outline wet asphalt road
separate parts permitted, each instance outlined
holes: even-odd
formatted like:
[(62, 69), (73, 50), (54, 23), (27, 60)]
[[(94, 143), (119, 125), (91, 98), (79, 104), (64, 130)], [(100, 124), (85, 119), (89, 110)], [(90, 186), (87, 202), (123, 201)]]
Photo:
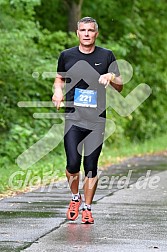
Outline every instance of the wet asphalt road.
[(114, 251), (124, 252), (135, 251), (148, 252), (156, 251), (167, 252), (167, 173), (166, 169), (167, 161), (167, 156), (144, 156), (146, 157), (128, 159), (121, 164), (112, 166), (100, 174), (99, 183), (92, 209), (95, 220), (95, 225), (89, 225), (81, 224), (81, 215), (75, 222), (71, 223), (67, 221), (65, 216), (70, 197), (70, 193), (68, 188), (67, 183), (63, 182), (54, 184), (50, 187), (41, 188), (35, 191), (13, 197), (7, 198), (0, 201), (0, 251), (6, 252), (13, 251), (37, 252), (66, 251)]

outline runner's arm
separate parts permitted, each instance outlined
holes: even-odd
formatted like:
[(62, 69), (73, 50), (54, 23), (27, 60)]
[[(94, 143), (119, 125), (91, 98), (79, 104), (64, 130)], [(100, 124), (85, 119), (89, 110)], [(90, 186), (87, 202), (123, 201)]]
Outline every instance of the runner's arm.
[(64, 99), (63, 95), (63, 91), (62, 91), (64, 87), (64, 79), (61, 75), (57, 73), (54, 83), (54, 93), (52, 97), (52, 100), (54, 104), (57, 108), (58, 110), (60, 107), (61, 103)]
[(110, 83), (108, 84), (110, 84), (119, 92), (121, 92), (123, 88), (123, 85), (121, 76), (116, 76), (115, 74), (111, 73), (112, 77), (111, 75)]
[(110, 83), (118, 92), (121, 92), (123, 88), (123, 85), (121, 76), (118, 76), (118, 77), (113, 73), (109, 73), (101, 75), (99, 79), (99, 83), (105, 85), (106, 88)]

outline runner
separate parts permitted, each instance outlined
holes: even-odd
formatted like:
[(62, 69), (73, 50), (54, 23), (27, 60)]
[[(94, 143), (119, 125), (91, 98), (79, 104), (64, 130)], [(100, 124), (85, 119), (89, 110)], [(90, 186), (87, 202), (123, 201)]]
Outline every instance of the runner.
[[(66, 87), (66, 96), (65, 100), (66, 104), (66, 111), (64, 145), (67, 159), (66, 174), (69, 185), (71, 190), (72, 196), (67, 213), (67, 218), (70, 220), (77, 220), (82, 199), (79, 189), (79, 176), (82, 156), (85, 174), (84, 185), (84, 194), (85, 202), (82, 211), (82, 223), (94, 224), (94, 219), (92, 215), (91, 206), (98, 182), (97, 171), (98, 161), (102, 147), (105, 128), (105, 121), (106, 113), (105, 109), (106, 103), (106, 88), (109, 84), (119, 92), (122, 90), (122, 82), (115, 57), (110, 50), (96, 46), (95, 42), (98, 35), (98, 25), (95, 19), (88, 17), (83, 17), (78, 23), (77, 35), (79, 39), (79, 46), (74, 47), (63, 51), (60, 55), (58, 62), (57, 73), (54, 84), (55, 90), (52, 100), (57, 108), (59, 110), (61, 102), (64, 100), (63, 93), (64, 83)], [(84, 148), (84, 154), (82, 152)]]

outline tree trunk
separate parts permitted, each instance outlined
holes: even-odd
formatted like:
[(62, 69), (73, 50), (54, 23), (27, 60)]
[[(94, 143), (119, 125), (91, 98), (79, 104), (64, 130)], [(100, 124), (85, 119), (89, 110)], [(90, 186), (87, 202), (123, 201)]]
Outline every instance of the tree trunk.
[(68, 5), (68, 9), (69, 13), (68, 18), (68, 31), (76, 31), (77, 27), (77, 22), (81, 17), (81, 10), (83, 2), (83, 0), (73, 0), (69, 1), (67, 0), (66, 2)]

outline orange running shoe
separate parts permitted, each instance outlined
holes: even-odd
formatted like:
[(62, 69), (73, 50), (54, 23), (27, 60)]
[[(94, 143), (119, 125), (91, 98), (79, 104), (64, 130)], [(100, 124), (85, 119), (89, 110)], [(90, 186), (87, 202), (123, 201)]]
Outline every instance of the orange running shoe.
[(82, 214), (82, 224), (94, 224), (94, 219), (93, 219), (91, 210), (85, 209), (83, 209)]
[(80, 198), (76, 201), (72, 200), (71, 201), (69, 205), (69, 207), (67, 213), (67, 218), (68, 220), (72, 220), (72, 221), (76, 220), (79, 214), (79, 208), (82, 202), (82, 199), (80, 194)]

